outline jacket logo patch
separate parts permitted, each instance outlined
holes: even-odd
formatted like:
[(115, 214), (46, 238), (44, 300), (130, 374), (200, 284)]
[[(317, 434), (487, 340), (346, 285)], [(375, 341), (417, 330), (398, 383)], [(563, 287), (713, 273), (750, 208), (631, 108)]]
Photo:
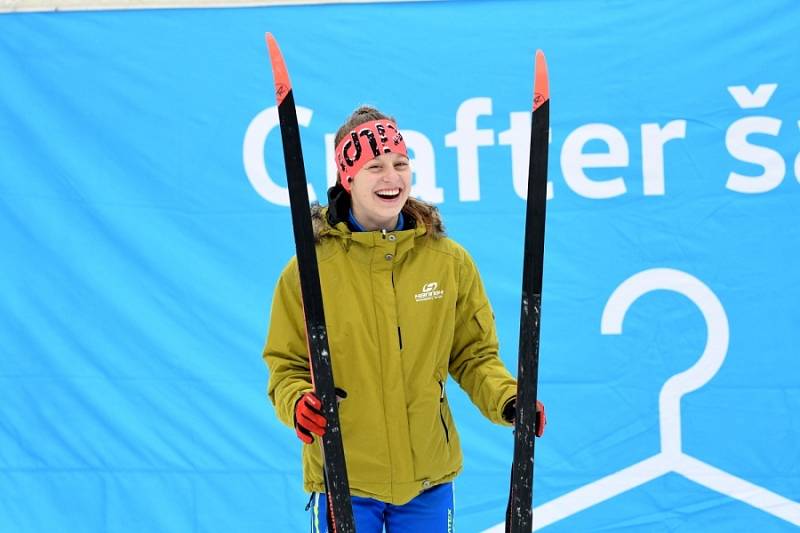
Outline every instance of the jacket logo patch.
[(416, 294), (414, 299), (418, 302), (430, 300), (441, 299), (444, 294), (444, 290), (437, 290), (438, 284), (437, 282), (430, 282), (425, 284), (422, 288), (422, 292)]

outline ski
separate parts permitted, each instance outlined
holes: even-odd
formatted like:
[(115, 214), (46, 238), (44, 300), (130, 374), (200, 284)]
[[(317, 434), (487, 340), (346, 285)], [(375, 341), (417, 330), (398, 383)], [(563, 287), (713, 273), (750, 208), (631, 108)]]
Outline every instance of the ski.
[(533, 511), (532, 507), (538, 373), (541, 306), (547, 184), (547, 169), (549, 134), (549, 83), (545, 58), (542, 50), (536, 50), (535, 67), (526, 216), (524, 246), (516, 408), (514, 454), (511, 475), (511, 485), (506, 517), (506, 533), (531, 533), (533, 525)]
[(292, 221), (301, 289), (312, 383), (322, 405), (322, 411), (327, 421), (327, 430), (323, 436), (316, 439), (321, 442), (328, 506), (329, 531), (333, 533), (349, 533), (355, 531), (337, 403), (324, 312), (320, 280), (311, 220), (307, 183), (303, 159), (296, 111), (292, 88), (284, 60), (274, 36), (267, 32), (266, 38), (273, 74), (289, 193)]

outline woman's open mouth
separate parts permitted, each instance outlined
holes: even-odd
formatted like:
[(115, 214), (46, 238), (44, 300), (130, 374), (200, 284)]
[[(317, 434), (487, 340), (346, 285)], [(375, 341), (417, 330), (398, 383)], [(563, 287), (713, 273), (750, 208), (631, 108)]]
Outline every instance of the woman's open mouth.
[(393, 188), (389, 189), (384, 189), (376, 191), (375, 193), (380, 199), (384, 200), (388, 200), (390, 201), (398, 198), (401, 193), (401, 189), (397, 188)]

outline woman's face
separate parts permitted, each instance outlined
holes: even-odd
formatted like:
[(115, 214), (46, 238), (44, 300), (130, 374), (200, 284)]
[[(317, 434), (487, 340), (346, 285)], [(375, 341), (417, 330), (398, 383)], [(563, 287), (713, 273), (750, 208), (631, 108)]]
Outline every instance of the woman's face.
[(408, 158), (404, 155), (391, 152), (379, 156), (368, 162), (355, 176), (351, 186), (351, 196), (353, 213), (358, 222), (367, 230), (376, 230), (383, 229), (392, 230), (396, 227), (398, 216), (410, 193), (411, 169)]

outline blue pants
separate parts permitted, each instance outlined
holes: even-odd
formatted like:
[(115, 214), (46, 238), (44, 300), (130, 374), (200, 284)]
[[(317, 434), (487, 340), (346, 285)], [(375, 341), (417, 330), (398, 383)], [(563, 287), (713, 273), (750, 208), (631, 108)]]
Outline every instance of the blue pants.
[[(368, 498), (351, 496), (356, 530), (359, 533), (382, 533), (384, 529), (388, 533), (453, 533), (454, 496), (452, 483), (444, 483), (428, 489), (404, 505), (394, 505)], [(312, 495), (311, 533), (328, 533), (326, 511), (327, 500), (325, 493), (316, 493)]]

